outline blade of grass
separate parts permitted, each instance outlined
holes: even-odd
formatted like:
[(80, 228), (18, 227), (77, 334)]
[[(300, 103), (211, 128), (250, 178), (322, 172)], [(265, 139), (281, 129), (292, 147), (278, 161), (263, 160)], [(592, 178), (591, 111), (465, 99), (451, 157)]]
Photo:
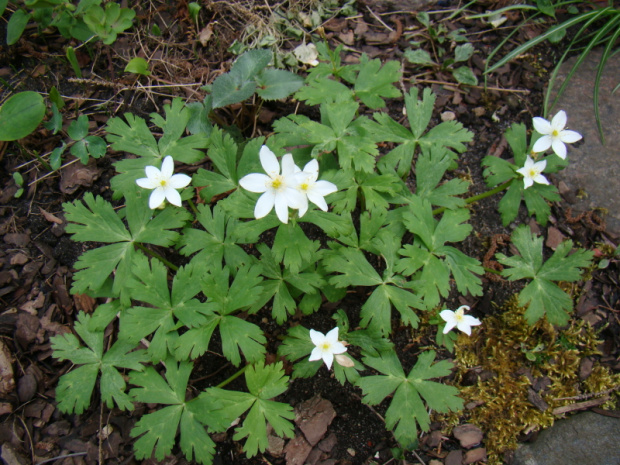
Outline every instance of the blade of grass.
[[(611, 50), (620, 34), (620, 27), (617, 27), (615, 31), (609, 40), (607, 45), (604, 50), (598, 66), (594, 87), (594, 106), (595, 116), (600, 138), (603, 145), (605, 144), (605, 140), (599, 113), (599, 99), (600, 81), (605, 64), (610, 56)], [(617, 19), (614, 23), (617, 24), (620, 20), (620, 13)]]

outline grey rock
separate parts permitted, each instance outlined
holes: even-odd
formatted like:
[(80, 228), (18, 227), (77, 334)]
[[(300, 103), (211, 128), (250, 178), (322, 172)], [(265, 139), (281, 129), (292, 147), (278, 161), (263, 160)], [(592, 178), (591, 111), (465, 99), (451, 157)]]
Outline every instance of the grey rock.
[(620, 419), (601, 415), (591, 412), (584, 412), (556, 422), (551, 428), (544, 430), (532, 444), (522, 445), (516, 452), (512, 465), (620, 465)]
[[(555, 115), (559, 110), (565, 110), (568, 117), (568, 128), (576, 131), (583, 135), (583, 142), (568, 145), (568, 154), (569, 166), (556, 175), (557, 180), (564, 182), (572, 194), (582, 189), (588, 196), (577, 200), (573, 207), (575, 211), (586, 211), (596, 207), (603, 207), (609, 212), (606, 218), (608, 232), (616, 237), (620, 237), (620, 148), (620, 92), (611, 93), (619, 81), (620, 71), (620, 55), (616, 54), (608, 60), (601, 78), (599, 94), (599, 111), (606, 145), (602, 145), (597, 129), (593, 101), (594, 84), (598, 65), (602, 54), (601, 50), (593, 50), (586, 58), (572, 78), (549, 116)], [(558, 90), (577, 58), (574, 57), (562, 65), (553, 91)]]

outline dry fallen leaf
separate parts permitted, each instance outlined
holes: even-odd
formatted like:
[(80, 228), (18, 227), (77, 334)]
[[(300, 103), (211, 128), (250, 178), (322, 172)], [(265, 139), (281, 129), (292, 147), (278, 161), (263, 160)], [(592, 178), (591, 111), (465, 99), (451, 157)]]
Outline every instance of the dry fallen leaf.
[(5, 397), (15, 389), (14, 373), (12, 366), (12, 358), (9, 350), (2, 340), (0, 340), (0, 397)]

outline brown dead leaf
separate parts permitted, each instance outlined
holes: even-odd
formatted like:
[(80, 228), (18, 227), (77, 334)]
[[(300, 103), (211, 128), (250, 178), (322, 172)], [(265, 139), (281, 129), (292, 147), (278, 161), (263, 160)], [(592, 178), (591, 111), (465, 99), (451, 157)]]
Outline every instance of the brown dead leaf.
[(555, 250), (566, 238), (560, 230), (550, 225), (547, 232), (547, 239), (545, 245), (553, 250)]
[(74, 163), (68, 166), (61, 171), (60, 189), (62, 193), (68, 194), (72, 194), (80, 187), (90, 187), (96, 179), (98, 179), (102, 172), (102, 169), (97, 168), (93, 160), (87, 165), (84, 165), (80, 162)]
[(15, 389), (14, 374), (12, 364), (12, 357), (8, 348), (1, 339), (0, 342), (0, 397), (5, 397)]
[(210, 23), (200, 31), (198, 38), (199, 41), (203, 47), (206, 46), (213, 34), (213, 23)]
[(296, 417), (295, 422), (304, 434), (308, 442), (313, 446), (317, 444), (326, 433), (328, 427), (336, 416), (336, 413), (330, 401), (317, 395), (312, 398), (304, 402), (296, 408)]
[(39, 207), (40, 210), (45, 219), (49, 222), (55, 223), (58, 224), (63, 224), (63, 220), (50, 213), (43, 209), (44, 208)]

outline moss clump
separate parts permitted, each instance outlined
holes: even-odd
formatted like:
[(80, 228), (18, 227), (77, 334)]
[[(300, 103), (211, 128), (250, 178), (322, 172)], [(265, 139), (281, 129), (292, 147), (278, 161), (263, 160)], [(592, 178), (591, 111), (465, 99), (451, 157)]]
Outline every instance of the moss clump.
[[(585, 357), (599, 354), (597, 349), (598, 341), (594, 329), (584, 321), (572, 321), (568, 327), (558, 331), (544, 319), (530, 327), (523, 316), (525, 310), (518, 306), (516, 297), (508, 302), (500, 315), (485, 318), (483, 324), (472, 337), (460, 336), (456, 345), (455, 360), (459, 368), (455, 380), (466, 403), (464, 417), (456, 414), (442, 418), (453, 426), (464, 421), (478, 425), (485, 433), (485, 443), (490, 465), (501, 464), (504, 452), (517, 448), (519, 436), (542, 428), (551, 426), (557, 417), (553, 413), (553, 409), (575, 403), (579, 398), (609, 390), (620, 384), (620, 375), (612, 375), (607, 368), (595, 365), (589, 377), (580, 381), (579, 372), (581, 360)], [(618, 396), (613, 394), (609, 401), (602, 405), (603, 408), (614, 408)], [(472, 383), (471, 373), (483, 374), (473, 385), (463, 386)], [(538, 407), (533, 404), (534, 396), (537, 400)]]

